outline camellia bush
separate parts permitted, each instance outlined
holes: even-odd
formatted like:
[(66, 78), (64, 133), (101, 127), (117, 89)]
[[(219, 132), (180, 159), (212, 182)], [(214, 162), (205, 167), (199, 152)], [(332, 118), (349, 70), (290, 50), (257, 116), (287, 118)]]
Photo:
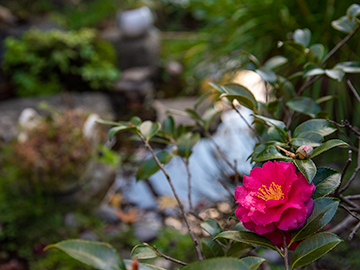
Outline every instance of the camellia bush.
[[(134, 117), (127, 122), (113, 122), (102, 120), (101, 123), (113, 126), (109, 132), (110, 139), (117, 133), (126, 131), (134, 133), (151, 153), (152, 158), (141, 165), (137, 173), (137, 180), (145, 179), (159, 170), (163, 172), (178, 204), (183, 220), (187, 227), (195, 248), (199, 260), (190, 264), (165, 255), (155, 247), (145, 243), (137, 246), (132, 251), (132, 260), (123, 260), (109, 244), (79, 240), (68, 240), (51, 245), (46, 248), (58, 248), (73, 257), (98, 269), (163, 269), (140, 261), (140, 260), (161, 257), (176, 263), (184, 270), (198, 269), (258, 269), (266, 260), (256, 255), (253, 248), (257, 246), (278, 252), (283, 259), (286, 270), (300, 268), (309, 264), (326, 254), (343, 240), (334, 233), (324, 229), (334, 216), (340, 207), (357, 220), (357, 224), (352, 230), (348, 238), (353, 237), (360, 228), (359, 206), (353, 200), (360, 200), (360, 195), (342, 195), (351, 184), (360, 168), (359, 165), (348, 179), (346, 174), (350, 164), (352, 151), (360, 151), (347, 134), (344, 142), (335, 136), (337, 130), (341, 134), (352, 133), (359, 141), (360, 131), (345, 120), (341, 124), (326, 118), (330, 115), (321, 109), (321, 104), (335, 98), (327, 96), (317, 100), (303, 95), (305, 90), (319, 79), (325, 76), (341, 82), (347, 73), (360, 73), (360, 63), (352, 61), (341, 62), (332, 67), (326, 67), (327, 60), (357, 32), (359, 24), (360, 5), (354, 4), (348, 8), (346, 15), (331, 23), (334, 28), (348, 34), (325, 56), (322, 43), (310, 45), (311, 32), (307, 29), (298, 29), (293, 34), (292, 40), (280, 42), (280, 46), (290, 48), (304, 62), (301, 71), (287, 75), (275, 73), (276, 68), (291, 63), (284, 56), (278, 55), (261, 64), (257, 58), (249, 53), (242, 52), (253, 65), (248, 65), (266, 81), (269, 87), (267, 103), (259, 103), (247, 88), (236, 84), (227, 84), (223, 85), (211, 84), (214, 90), (212, 97), (227, 103), (246, 121), (239, 108), (243, 106), (253, 111), (255, 128), (248, 123), (258, 141), (249, 159), (260, 166), (253, 168), (248, 176), (243, 176), (242, 182), (233, 192), (237, 204), (234, 215), (230, 217), (238, 220), (239, 224), (232, 230), (224, 231), (216, 221), (198, 218), (201, 226), (213, 239), (199, 238), (194, 232), (188, 217), (190, 213), (196, 216), (191, 200), (191, 174), (188, 178), (189, 207), (185, 208), (179, 197), (165, 166), (175, 155), (181, 157), (187, 166), (194, 146), (201, 136), (192, 127), (176, 126), (172, 117), (168, 117), (162, 124), (156, 122), (146, 121)], [(349, 150), (349, 157), (341, 173), (329, 167), (319, 167), (314, 163), (314, 158), (337, 146)], [(198, 129), (215, 144), (209, 131), (210, 124), (221, 112), (210, 106), (202, 116), (194, 110), (186, 109), (185, 113), (196, 122)], [(172, 145), (173, 152), (164, 151), (156, 154), (150, 144), (151, 140)], [(217, 150), (232, 170), (238, 181), (241, 177), (236, 168), (217, 145)], [(349, 94), (360, 100), (356, 90), (348, 79)], [(342, 229), (352, 227), (351, 223), (341, 225)], [(211, 94), (209, 93), (199, 99), (199, 103)]]

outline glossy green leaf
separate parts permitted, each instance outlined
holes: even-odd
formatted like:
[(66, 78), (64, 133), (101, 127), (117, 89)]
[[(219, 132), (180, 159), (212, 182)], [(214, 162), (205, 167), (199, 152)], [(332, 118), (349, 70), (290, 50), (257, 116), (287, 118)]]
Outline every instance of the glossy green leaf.
[(300, 172), (304, 175), (308, 182), (311, 183), (315, 175), (317, 170), (316, 166), (312, 160), (311, 159), (305, 160), (294, 159), (293, 161), (296, 166)]
[(138, 131), (137, 127), (131, 126), (117, 126), (112, 128), (111, 128), (108, 133), (108, 137), (111, 139), (112, 138), (118, 133), (126, 131), (128, 131), (136, 133)]
[[(288, 100), (292, 98), (296, 95), (293, 83), (290, 80), (290, 78), (286, 79), (284, 77), (278, 76), (278, 89), (280, 92), (282, 97), (286, 100)], [(302, 75), (301, 73), (300, 77)]]
[(332, 96), (333, 95), (329, 96), (324, 96), (317, 99), (316, 98), (316, 103), (319, 104), (332, 100), (336, 98), (336, 96)]
[[(140, 165), (136, 173), (136, 180), (143, 180), (148, 178), (159, 170), (160, 168), (153, 157), (151, 157)], [(164, 151), (157, 154), (156, 155), (159, 160), (162, 164), (166, 164), (170, 162), (173, 156), (172, 154)]]
[(119, 256), (114, 248), (110, 245), (106, 243), (96, 242), (84, 240), (66, 240), (58, 243), (47, 246), (45, 249), (46, 250), (50, 248), (56, 248), (61, 250), (66, 253), (70, 256), (84, 263), (97, 269), (106, 270), (127, 270), (123, 261)]
[(314, 149), (312, 156), (312, 158), (318, 155), (335, 147), (342, 146), (348, 146), (348, 144), (341, 140), (335, 139), (334, 140), (330, 140), (325, 142), (325, 143), (318, 147)]
[(132, 250), (130, 255), (132, 259), (150, 259), (155, 258), (159, 256), (151, 246), (144, 244), (138, 244), (140, 245), (136, 245)]
[(297, 54), (302, 55), (306, 52), (305, 51), (306, 47), (303, 45), (299, 43), (297, 43), (293, 41), (286, 41), (282, 43), (284, 44), (284, 46), (291, 51)]
[(360, 5), (358, 4), (353, 4), (348, 8), (346, 13), (349, 20), (353, 20), (355, 18), (360, 15)]
[(320, 231), (325, 225), (329, 223), (335, 214), (337, 210), (339, 203), (338, 199), (326, 197), (322, 197), (314, 200), (314, 208), (312, 214), (308, 218), (306, 223), (304, 227), (299, 230), (292, 238), (291, 242), (299, 241), (304, 239)]
[(145, 138), (148, 141), (160, 131), (161, 127), (161, 125), (157, 122), (148, 121), (144, 121), (139, 127), (139, 130), (141, 133)]
[(258, 235), (252, 232), (238, 231), (224, 231), (217, 235), (214, 239), (216, 239), (223, 238), (232, 240), (237, 242), (246, 243), (246, 244), (259, 246), (277, 251), (279, 251), (278, 250), (271, 241), (266, 238), (266, 237)]
[(220, 93), (222, 94), (226, 93), (224, 89), (218, 85), (214, 83), (210, 83), (208, 84)]
[(170, 137), (174, 137), (175, 135), (175, 124), (174, 120), (172, 116), (168, 116), (163, 122), (162, 125), (162, 129), (165, 134)]
[(279, 55), (272, 57), (265, 62), (263, 66), (264, 69), (271, 70), (280, 66), (283, 65), (288, 62), (288, 59), (283, 56)]
[(258, 269), (263, 262), (268, 260), (263, 258), (251, 256), (248, 256), (239, 260), (244, 263), (248, 266), (250, 270), (254, 270)]
[(218, 242), (211, 240), (213, 239), (206, 238), (202, 238), (201, 240), (201, 244), (202, 250), (206, 259), (217, 257), (224, 257), (225, 253), (223, 249)]
[(293, 138), (290, 142), (291, 145), (298, 147), (304, 145), (312, 146), (313, 147), (317, 147), (321, 145), (324, 138), (319, 134), (315, 132), (304, 132), (302, 133), (301, 133), (297, 136)]
[(292, 269), (301, 267), (309, 264), (322, 256), (331, 250), (336, 246), (342, 241), (337, 235), (328, 232), (324, 232), (315, 235), (303, 241), (299, 245), (295, 250), (292, 257)]
[(117, 126), (122, 125), (126, 125), (125, 122), (117, 122), (100, 119), (97, 119), (96, 122), (100, 124), (110, 125)]
[(223, 231), (218, 223), (214, 220), (207, 220), (200, 223), (201, 227), (212, 236), (214, 237), (218, 234)]
[(184, 134), (183, 134), (178, 138), (177, 143), (177, 154), (182, 157), (189, 158), (192, 153), (192, 149), (194, 145), (198, 142), (200, 138), (200, 134), (198, 133), (193, 133), (189, 132)]
[(310, 42), (311, 37), (311, 33), (309, 29), (298, 29), (294, 31), (293, 38), (295, 42), (304, 46), (304, 47), (308, 47), (308, 46)]
[(320, 68), (312, 68), (314, 69), (310, 69), (305, 72), (304, 73), (304, 77), (308, 77), (313, 76), (321, 75), (325, 73), (325, 70)]
[(271, 70), (266, 69), (262, 68), (263, 69), (256, 69), (255, 71), (263, 80), (268, 82), (270, 83), (274, 83), (278, 80), (277, 79), (276, 73)]
[(293, 160), (293, 159), (287, 156), (281, 154), (278, 150), (274, 145), (269, 145), (271, 146), (264, 147), (266, 148), (252, 158), (252, 161), (259, 162), (261, 162), (275, 159), (288, 160)]
[(139, 117), (135, 116), (133, 117), (131, 117), (130, 121), (129, 119), (129, 123), (133, 124), (134, 126), (139, 127), (141, 125), (142, 121)]
[(343, 32), (344, 33), (350, 33), (356, 26), (356, 24), (354, 20), (348, 20), (350, 19), (346, 16), (342, 16), (337, 20), (332, 21), (331, 23), (332, 27), (339, 31)]
[(259, 60), (252, 54), (246, 51), (242, 50), (240, 51), (240, 55), (245, 55), (256, 67), (260, 67), (260, 65), (261, 65)]
[(319, 198), (327, 195), (336, 190), (336, 188), (340, 185), (341, 181), (341, 174), (334, 170), (329, 168), (318, 168), (315, 176), (313, 180), (314, 185), (315, 184), (316, 188), (314, 193), (312, 196), (313, 199)]
[(287, 106), (293, 110), (297, 112), (303, 113), (303, 114), (311, 116), (313, 118), (315, 118), (317, 113), (321, 111), (321, 109), (319, 105), (312, 99), (308, 97), (299, 97), (289, 100), (286, 104)]
[(270, 126), (272, 126), (276, 127), (279, 131), (280, 132), (286, 135), (287, 133), (287, 129), (285, 123), (281, 121), (270, 118), (265, 117), (260, 115), (254, 115), (255, 119), (256, 121), (256, 119), (260, 120), (266, 124)]
[(338, 81), (339, 82), (341, 82), (345, 74), (345, 72), (343, 70), (339, 69), (326, 69), (325, 72), (325, 74), (329, 77)]
[[(166, 270), (166, 269), (156, 266), (144, 263), (138, 263), (139, 268), (137, 269), (140, 270)], [(132, 266), (133, 261), (131, 260), (124, 260), (125, 264), (127, 268), (125, 269), (132, 269), (131, 264)]]
[(225, 94), (220, 95), (225, 96), (231, 99), (230, 100), (231, 102), (234, 98), (238, 100), (240, 104), (252, 110), (257, 110), (258, 106), (257, 102), (251, 91), (250, 91), (245, 87), (238, 84), (227, 84), (221, 87), (225, 90)]
[(233, 258), (232, 258), (218, 257), (220, 258), (215, 258), (202, 261), (198, 261), (190, 264), (180, 269), (185, 270), (217, 270), (221, 269), (232, 270), (250, 270), (248, 266), (244, 263), (237, 259)]
[(309, 132), (314, 132), (318, 133), (322, 136), (324, 137), (331, 134), (336, 131), (336, 128), (326, 120), (322, 119), (313, 119), (305, 122), (299, 125), (294, 131), (294, 136), (297, 137), (300, 133)]
[(253, 250), (254, 248), (253, 246), (245, 243), (238, 242), (234, 242), (231, 246), (227, 251), (226, 253), (226, 257), (232, 257), (239, 258)]
[(333, 69), (335, 69), (333, 70), (339, 69), (346, 73), (360, 73), (360, 63), (358, 62), (353, 61), (350, 61), (346, 62), (341, 62), (335, 65)]
[(200, 116), (195, 110), (191, 109), (185, 109), (185, 111), (191, 119), (192, 118), (199, 126), (203, 127), (204, 126), (204, 122), (202, 118)]
[(316, 61), (316, 63), (320, 62), (324, 56), (325, 52), (325, 50), (324, 45), (320, 44), (314, 44), (309, 47), (310, 50), (309, 53), (313, 59), (313, 61)]

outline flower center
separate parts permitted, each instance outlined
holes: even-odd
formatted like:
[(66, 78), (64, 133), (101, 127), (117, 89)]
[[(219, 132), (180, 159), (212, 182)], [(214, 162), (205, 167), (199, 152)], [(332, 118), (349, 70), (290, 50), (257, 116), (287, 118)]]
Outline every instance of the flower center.
[(263, 188), (259, 188), (258, 190), (257, 197), (266, 201), (271, 199), (276, 200), (284, 199), (284, 194), (281, 189), (281, 185), (277, 185), (273, 182), (272, 182), (268, 189), (265, 185), (262, 185)]

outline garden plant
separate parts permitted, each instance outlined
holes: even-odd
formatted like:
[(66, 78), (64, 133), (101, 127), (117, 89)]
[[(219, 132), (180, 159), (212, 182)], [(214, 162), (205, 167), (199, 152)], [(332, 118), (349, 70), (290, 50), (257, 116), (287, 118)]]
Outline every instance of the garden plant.
[[(339, 244), (343, 240), (334, 233), (327, 231), (326, 225), (331, 221), (340, 207), (358, 223), (341, 223), (342, 230), (351, 229), (349, 239), (353, 238), (360, 228), (360, 208), (356, 202), (360, 198), (358, 194), (344, 195), (354, 181), (360, 168), (360, 155), (357, 159), (357, 166), (351, 174), (347, 172), (352, 159), (352, 151), (360, 153), (358, 142), (360, 138), (360, 130), (344, 119), (340, 124), (330, 119), (331, 113), (322, 110), (322, 105), (337, 97), (325, 96), (315, 100), (308, 96), (306, 90), (317, 81), (331, 79), (340, 82), (349, 74), (360, 73), (360, 63), (348, 59), (329, 67), (328, 60), (357, 33), (359, 23), (360, 5), (354, 4), (347, 9), (346, 15), (331, 23), (334, 28), (345, 33), (345, 37), (331, 50), (326, 54), (324, 44), (310, 44), (311, 34), (310, 29), (297, 29), (292, 35), (292, 40), (279, 42), (279, 48), (293, 52), (294, 56), (291, 60), (281, 55), (272, 57), (263, 64), (253, 55), (247, 52), (241, 52), (243, 59), (242, 65), (244, 69), (251, 69), (261, 76), (267, 85), (267, 102), (263, 103), (258, 102), (250, 91), (243, 86), (234, 83), (219, 85), (214, 83), (210, 84), (214, 90), (199, 98), (199, 104), (206, 98), (227, 103), (245, 121), (239, 108), (243, 106), (253, 111), (254, 126), (248, 125), (258, 141), (250, 157), (250, 161), (259, 165), (251, 170), (249, 176), (240, 176), (235, 164), (224, 155), (220, 148), (216, 148), (222, 157), (234, 171), (235, 179), (241, 182), (233, 191), (236, 204), (235, 213), (230, 218), (240, 221), (232, 230), (223, 230), (216, 221), (198, 218), (201, 226), (212, 238), (200, 238), (195, 234), (189, 219), (189, 215), (197, 216), (192, 204), (191, 187), (191, 174), (188, 175), (188, 207), (185, 208), (174, 187), (172, 179), (166, 169), (166, 164), (176, 155), (181, 157), (187, 167), (194, 146), (200, 138), (200, 134), (194, 131), (194, 127), (176, 126), (172, 117), (168, 117), (162, 124), (133, 117), (127, 122), (112, 122), (101, 119), (100, 123), (113, 126), (109, 131), (109, 137), (113, 138), (118, 132), (130, 132), (136, 135), (152, 155), (150, 159), (140, 166), (137, 172), (137, 180), (147, 179), (151, 175), (160, 170), (164, 174), (176, 200), (194, 246), (198, 258), (197, 262), (187, 263), (163, 254), (157, 247), (145, 243), (134, 247), (131, 255), (133, 260), (123, 260), (109, 244), (80, 240), (66, 240), (46, 247), (60, 249), (75, 258), (98, 269), (163, 269), (140, 260), (162, 257), (175, 263), (184, 270), (195, 269), (258, 269), (266, 261), (254, 252), (255, 246), (276, 251), (283, 258), (285, 269), (297, 269), (309, 264), (326, 254)], [(349, 152), (343, 170), (339, 171), (329, 167), (317, 167), (318, 156), (326, 157), (326, 152), (337, 147)], [(212, 140), (209, 130), (210, 124), (221, 112), (211, 105), (202, 116), (194, 110), (186, 109), (185, 113), (194, 120), (204, 136)], [(173, 145), (172, 152), (164, 151), (156, 154), (151, 145), (151, 141)], [(356, 102), (360, 102), (360, 98), (350, 80), (346, 79), (349, 91), (342, 94), (355, 97)], [(278, 72), (278, 67), (289, 65), (283, 74)], [(296, 70), (291, 74), (287, 74), (287, 70)]]

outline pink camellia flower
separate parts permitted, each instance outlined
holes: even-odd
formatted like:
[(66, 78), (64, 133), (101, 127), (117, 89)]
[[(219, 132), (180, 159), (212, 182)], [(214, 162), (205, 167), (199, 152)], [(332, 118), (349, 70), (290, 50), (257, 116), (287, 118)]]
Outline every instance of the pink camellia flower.
[(285, 162), (269, 161), (264, 164), (262, 168), (258, 167), (251, 170), (250, 176), (244, 176), (243, 182), (244, 186), (240, 186), (235, 189), (235, 197), (236, 201), (239, 205), (235, 211), (235, 214), (247, 229), (261, 235), (273, 232), (278, 230), (283, 231), (287, 231), (300, 228), (304, 226), (307, 218), (313, 210), (314, 202), (311, 198), (316, 186), (313, 183), (309, 184), (306, 179), (300, 172), (296, 172), (296, 168), (294, 164)]

